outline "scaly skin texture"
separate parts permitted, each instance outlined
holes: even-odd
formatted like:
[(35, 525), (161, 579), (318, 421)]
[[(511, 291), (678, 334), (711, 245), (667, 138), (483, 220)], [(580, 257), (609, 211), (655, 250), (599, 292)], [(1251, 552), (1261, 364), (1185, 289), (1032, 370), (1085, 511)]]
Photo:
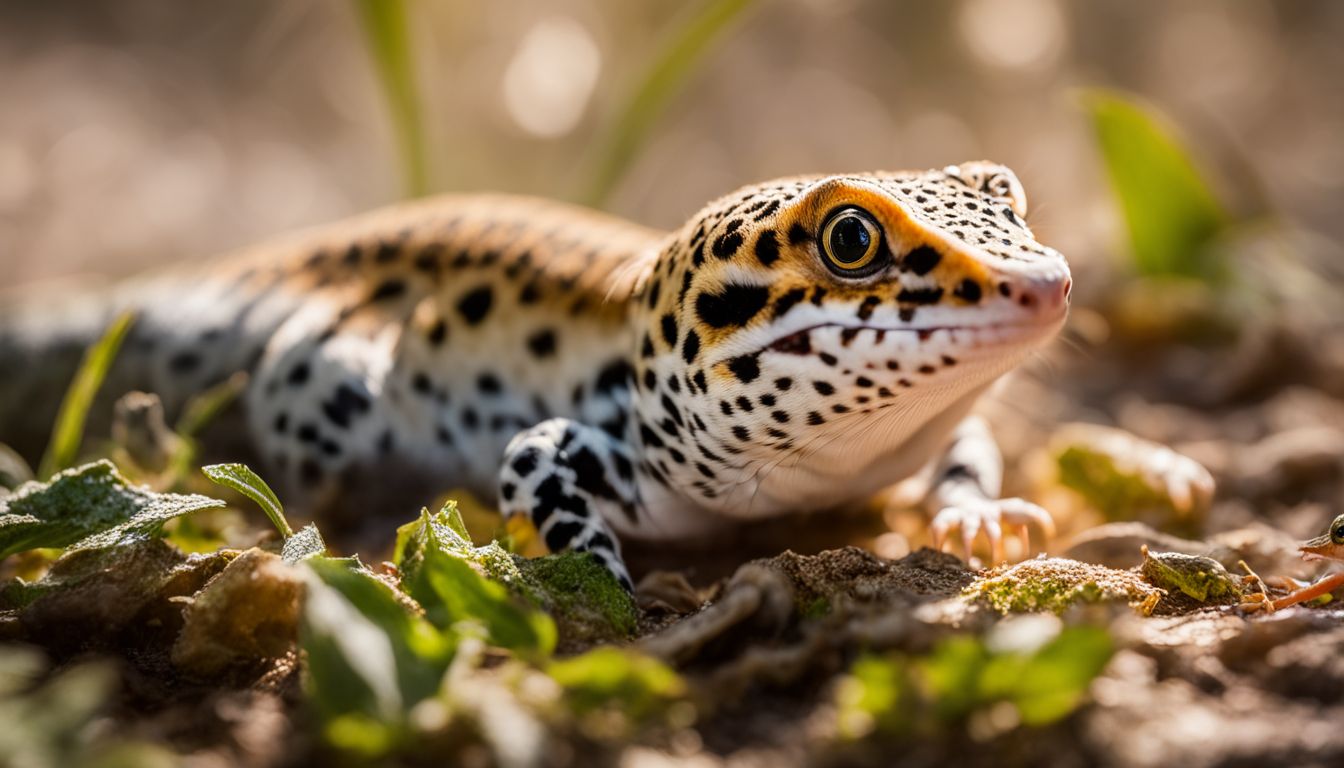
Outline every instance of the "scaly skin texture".
[[(841, 506), (933, 465), (937, 532), (985, 530), (997, 549), (1000, 522), (1049, 524), (1044, 511), (1019, 500), (998, 500), (999, 459), (987, 434), (974, 420), (958, 428), (981, 392), (1055, 335), (1065, 319), (1071, 278), (1063, 256), (1035, 241), (1025, 222), (1025, 197), (1011, 170), (988, 163), (969, 163), (940, 170), (788, 179), (747, 187), (711, 203), (675, 232), (664, 234), (573, 207), (514, 197), (450, 197), (400, 206), (241, 256), (208, 275), (164, 273), (70, 308), (9, 309), (0, 331), (0, 356), (20, 363), (0, 394), (0, 440), (19, 441), (47, 414), (32, 404), (73, 356), (52, 351), (88, 337), (117, 309), (133, 306), (141, 314), (113, 380), (114, 394), (135, 386), (159, 392), (171, 413), (190, 395), (240, 369), (253, 374), (244, 399), (247, 438), (271, 478), (282, 478), (292, 500), (330, 501), (358, 474), (415, 496), (462, 486), (485, 498), (498, 497), (506, 516), (532, 521), (552, 548), (590, 549), (625, 580), (616, 537), (681, 538), (699, 535), (719, 521)], [(854, 207), (873, 225), (874, 257), (863, 270), (846, 271), (829, 258), (827, 222)]]

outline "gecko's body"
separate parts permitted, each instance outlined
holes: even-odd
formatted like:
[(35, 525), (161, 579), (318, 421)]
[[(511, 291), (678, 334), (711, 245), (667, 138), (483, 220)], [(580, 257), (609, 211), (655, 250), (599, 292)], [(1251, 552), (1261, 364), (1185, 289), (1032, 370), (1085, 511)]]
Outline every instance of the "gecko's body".
[[(171, 274), (133, 284), (89, 311), (77, 338), (85, 341), (114, 311), (129, 306), (140, 312), (114, 381), (159, 392), (169, 407), (240, 369), (252, 372), (244, 402), (248, 437), (269, 475), (317, 498), (352, 471), (395, 467), (397, 479), (429, 492), (462, 486), (499, 502), (506, 515), (530, 518), (552, 548), (590, 549), (624, 577), (616, 537), (687, 538), (721, 521), (840, 506), (938, 463), (939, 531), (960, 524), (971, 536), (982, 523), (996, 544), (999, 522), (1049, 521), (1040, 510), (1017, 500), (998, 500), (998, 458), (975, 421), (958, 430), (979, 394), (1056, 334), (1066, 315), (1071, 277), (1063, 256), (1032, 238), (1018, 180), (1001, 165), (972, 163), (941, 170), (789, 179), (746, 188), (711, 203), (677, 231), (662, 233), (565, 205), (509, 197), (457, 197), (402, 205), (239, 257), (205, 275)], [(0, 441), (16, 438), (37, 397), (45, 355), (55, 340), (50, 310), (0, 315), (0, 352), (14, 367), (0, 386)]]

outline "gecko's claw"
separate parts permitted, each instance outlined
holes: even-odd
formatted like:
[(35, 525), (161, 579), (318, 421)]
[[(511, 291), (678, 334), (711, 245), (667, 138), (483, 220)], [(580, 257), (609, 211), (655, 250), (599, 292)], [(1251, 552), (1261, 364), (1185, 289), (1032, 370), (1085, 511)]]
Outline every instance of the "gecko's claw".
[(941, 509), (933, 518), (930, 527), (933, 548), (943, 551), (951, 531), (960, 530), (965, 556), (970, 559), (976, 538), (982, 530), (989, 545), (993, 565), (1005, 561), (1003, 526), (1008, 525), (1018, 532), (1025, 555), (1030, 548), (1029, 527), (1033, 523), (1040, 528), (1046, 541), (1053, 537), (1055, 530), (1053, 520), (1047, 510), (1020, 498), (1002, 499), (965, 499)]

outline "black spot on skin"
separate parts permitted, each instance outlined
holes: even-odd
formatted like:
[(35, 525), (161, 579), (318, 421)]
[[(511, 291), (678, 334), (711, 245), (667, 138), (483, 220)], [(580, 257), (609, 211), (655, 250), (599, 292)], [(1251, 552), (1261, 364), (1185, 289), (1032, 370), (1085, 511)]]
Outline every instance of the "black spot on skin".
[[(554, 552), (559, 552), (570, 548), (582, 534), (586, 527), (580, 522), (568, 520), (563, 520), (552, 525), (547, 531), (544, 537), (549, 549)], [(577, 507), (573, 512), (582, 516), (587, 516), (586, 508), (581, 498), (577, 496), (566, 496), (566, 500), (571, 500)]]
[(708, 325), (715, 328), (736, 327), (744, 326), (765, 306), (769, 299), (769, 289), (764, 286), (751, 286), (735, 284), (728, 284), (718, 293), (700, 293), (696, 301), (696, 308), (699, 318)]
[(202, 361), (200, 355), (193, 351), (183, 351), (175, 354), (169, 359), (168, 364), (170, 371), (176, 374), (186, 374), (191, 372), (199, 367)]
[(675, 374), (669, 375), (666, 383), (669, 390), (670, 390), (674, 393), (679, 393), (681, 388), (680, 381)]
[(838, 363), (838, 359), (830, 353), (823, 352), (819, 353), (818, 358), (825, 364), (829, 366), (834, 366)]
[(739, 233), (735, 231), (730, 231), (721, 236), (716, 239), (712, 247), (713, 254), (720, 259), (725, 260), (732, 258), (743, 243), (743, 236)]
[(643, 381), (644, 389), (651, 392), (655, 390), (657, 385), (657, 378), (655, 373), (651, 368), (645, 370), (643, 376)]
[(323, 454), (331, 458), (338, 457), (341, 453), (341, 448), (339, 444), (331, 440), (323, 440), (320, 445), (320, 449)]
[(358, 264), (362, 256), (361, 247), (357, 244), (351, 244), (346, 251), (342, 259), (347, 266), (354, 266)]
[(790, 416), (786, 411), (780, 410), (776, 410), (771, 413), (771, 417), (778, 423), (786, 423), (790, 421)]
[(682, 452), (675, 448), (668, 448), (668, 455), (675, 463), (680, 464), (686, 463), (686, 457)]
[(873, 312), (880, 302), (880, 298), (876, 296), (868, 296), (862, 302), (857, 312), (858, 319), (865, 321), (871, 318)]
[(809, 301), (815, 306), (821, 306), (824, 298), (827, 294), (827, 288), (818, 285), (814, 290), (812, 295)]
[(540, 358), (548, 357), (555, 354), (556, 346), (556, 333), (550, 328), (534, 332), (527, 340), (527, 346), (533, 356)]
[(772, 215), (780, 208), (780, 200), (771, 200), (762, 210), (753, 217), (753, 221), (760, 222)]
[(333, 399), (322, 403), (322, 411), (331, 422), (339, 427), (346, 428), (350, 425), (352, 417), (368, 412), (373, 404), (367, 395), (358, 391), (348, 383), (343, 383), (336, 388)]
[(661, 323), (661, 327), (664, 340), (670, 346), (675, 347), (678, 334), (678, 330), (675, 317), (670, 313), (662, 315)]
[(898, 314), (900, 320), (907, 323), (911, 322), (915, 315), (915, 309), (910, 307), (904, 307), (899, 309)]
[(500, 496), (505, 501), (512, 501), (516, 493), (516, 485), (512, 483), (503, 483), (500, 488)]
[(406, 283), (400, 279), (393, 278), (385, 280), (374, 289), (369, 298), (370, 302), (377, 302), (397, 298), (405, 294), (407, 289)]
[(319, 434), (316, 426), (310, 423), (303, 423), (298, 428), (296, 435), (301, 442), (308, 443), (316, 443), (319, 439)]
[(281, 412), (276, 417), (273, 423), (273, 430), (279, 434), (283, 434), (287, 432), (289, 423), (289, 418), (287, 413)]
[(639, 433), (643, 444), (647, 447), (656, 448), (660, 448), (666, 446), (661, 437), (646, 425), (641, 423), (639, 429)]
[(832, 411), (837, 414), (841, 414), (849, 412), (850, 409), (845, 405), (837, 403), (832, 406)]
[(521, 478), (526, 478), (535, 470), (539, 463), (540, 457), (540, 453), (538, 449), (534, 447), (527, 447), (522, 450), (515, 456), (510, 465), (513, 471)]
[(895, 360), (888, 360), (886, 363), (887, 370), (892, 371), (896, 371), (900, 370), (900, 363)]
[(775, 232), (771, 230), (765, 230), (757, 238), (754, 250), (758, 260), (763, 266), (770, 267), (779, 257), (779, 245)]
[(661, 395), (660, 403), (664, 409), (674, 421), (678, 427), (684, 427), (684, 421), (680, 411), (676, 405), (667, 394)]
[(760, 373), (759, 362), (755, 354), (737, 356), (728, 361), (728, 368), (741, 383), (749, 383), (759, 377)]
[(841, 331), (840, 338), (842, 346), (848, 347), (857, 336), (861, 329), (859, 328), (845, 328)]
[(626, 386), (628, 381), (634, 377), (635, 372), (632, 366), (624, 360), (616, 360), (606, 365), (599, 373), (596, 384), (596, 392), (601, 393), (608, 393), (619, 388)]
[(391, 454), (394, 446), (394, 436), (390, 429), (384, 431), (378, 440), (377, 447), (379, 453), (384, 456)]
[(797, 245), (809, 241), (811, 236), (807, 229), (803, 227), (800, 223), (794, 223), (789, 230), (788, 237), (790, 244)]
[(612, 457), (618, 474), (622, 479), (628, 482), (632, 479), (634, 470), (631, 461), (620, 453), (615, 453)]
[(978, 303), (982, 297), (982, 290), (980, 285), (974, 280), (967, 278), (961, 282), (955, 290), (953, 294), (969, 303)]
[(703, 463), (697, 462), (695, 466), (698, 472), (709, 479), (714, 479), (715, 476), (711, 469)]
[(918, 372), (925, 375), (930, 375), (936, 372), (936, 368), (931, 365), (923, 365), (918, 368)]
[(647, 295), (647, 305), (649, 309), (653, 309), (656, 305), (660, 296), (661, 286), (661, 280), (656, 278), (650, 284)]
[(462, 414), (462, 418), (463, 426), (467, 429), (473, 431), (479, 427), (480, 421), (479, 415), (475, 409), (468, 407), (463, 409)]
[(656, 353), (651, 337), (648, 333), (644, 333), (641, 349), (641, 357), (645, 359), (654, 357)]
[(816, 426), (823, 424), (825, 421), (821, 414), (816, 411), (812, 411), (808, 413), (807, 422), (809, 425)]
[(692, 253), (692, 265), (697, 268), (703, 265), (705, 261), (705, 246), (704, 242), (696, 244)]
[(287, 383), (292, 386), (299, 386), (307, 382), (311, 373), (310, 365), (305, 361), (297, 364), (291, 369), (286, 379)]
[(386, 264), (395, 260), (399, 254), (399, 248), (396, 243), (388, 241), (379, 242), (375, 251), (375, 262), (382, 264)]
[(947, 355), (943, 355), (941, 358), (943, 365), (949, 367), (955, 366), (958, 360)]
[(933, 270), (941, 261), (941, 255), (930, 246), (922, 245), (909, 252), (902, 261), (902, 265), (917, 275), (923, 276)]
[(446, 338), (447, 332), (447, 326), (446, 321), (441, 318), (431, 325), (426, 334), (426, 338), (431, 345), (437, 347), (441, 345)]
[(477, 379), (477, 387), (483, 394), (492, 395), (498, 395), (502, 390), (502, 383), (497, 376), (490, 372), (486, 372), (479, 375)]
[(693, 330), (689, 330), (683, 343), (682, 356), (686, 363), (690, 363), (694, 361), (700, 350), (700, 339), (698, 334)]
[(683, 275), (682, 284), (679, 291), (678, 298), (678, 303), (684, 303), (686, 295), (687, 295), (692, 284), (693, 277), (692, 272), (686, 271)]
[(457, 309), (470, 326), (479, 324), (489, 312), (493, 303), (493, 290), (489, 285), (476, 288), (464, 295), (457, 304)]
[(437, 273), (439, 266), (439, 256), (443, 248), (436, 244), (431, 244), (418, 253), (413, 260), (413, 267), (420, 272), (431, 273)]
[(776, 402), (775, 396), (771, 393), (764, 393), (759, 398), (760, 405), (767, 407), (773, 407)]
[(898, 295), (896, 300), (901, 303), (921, 305), (926, 305), (937, 304), (941, 299), (944, 292), (942, 288), (936, 288), (914, 289), (903, 289)]
[(790, 437), (788, 433), (773, 427), (767, 428), (767, 434), (778, 439), (785, 440)]
[(787, 377), (782, 377), (775, 380), (775, 387), (781, 391), (786, 391), (790, 389), (793, 383), (792, 379)]
[(806, 292), (806, 288), (795, 288), (780, 296), (775, 302), (772, 312), (775, 320), (783, 316), (804, 299)]
[(536, 303), (540, 298), (540, 287), (534, 283), (527, 283), (520, 292), (518, 302), (522, 305), (530, 305)]
[(703, 370), (697, 370), (692, 378), (698, 389), (702, 393), (707, 392), (707, 384), (705, 375)]
[(729, 402), (725, 400), (720, 400), (720, 409), (722, 413), (726, 416), (731, 417), (733, 414), (733, 410), (732, 406)]
[(575, 473), (575, 487), (597, 497), (620, 501), (619, 494), (607, 479), (605, 468), (596, 454), (586, 447), (569, 453), (567, 462)]
[(738, 407), (745, 412), (751, 412), (754, 407), (749, 399), (745, 396), (740, 396), (735, 400)]
[(429, 395), (432, 388), (432, 383), (428, 376), (422, 372), (417, 372), (412, 376), (411, 385), (414, 391), (423, 395)]
[(1004, 282), (998, 284), (998, 291), (1000, 295), (1006, 298), (1011, 297), (1011, 287), (1008, 283)]
[(622, 411), (618, 411), (613, 417), (600, 423), (598, 427), (615, 439), (624, 440), (626, 431), (627, 421), (627, 415)]
[(835, 394), (835, 387), (830, 383), (823, 381), (814, 381), (813, 384), (814, 389), (820, 394), (824, 396), (829, 396)]
[(745, 442), (750, 440), (750, 432), (745, 426), (739, 425), (733, 425), (732, 430), (735, 437), (739, 440)]

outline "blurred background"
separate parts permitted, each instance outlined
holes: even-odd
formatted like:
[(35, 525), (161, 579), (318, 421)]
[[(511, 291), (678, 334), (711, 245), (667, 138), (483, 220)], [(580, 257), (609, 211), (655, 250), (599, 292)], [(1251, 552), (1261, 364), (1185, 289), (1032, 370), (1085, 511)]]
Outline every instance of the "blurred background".
[[(1336, 244), (1344, 234), (1344, 91), (1337, 83), (1344, 66), (1344, 5), (1336, 2), (1099, 2), (963, 0), (937, 3), (879, 0), (742, 0), (696, 4), (607, 0), (412, 1), (408, 2), (51, 0), (0, 3), (0, 280), (11, 287), (77, 272), (119, 276), (163, 262), (203, 258), (288, 229), (344, 217), (412, 194), (454, 190), (501, 190), (583, 201), (655, 226), (674, 227), (708, 200), (747, 182), (788, 174), (936, 166), (986, 157), (1014, 167), (1027, 187), (1036, 232), (1084, 270), (1103, 268), (1121, 247), (1123, 230), (1079, 88), (1098, 86), (1126, 90), (1170, 117), (1227, 210), (1250, 215), (1277, 210)], [(1079, 278), (1083, 298), (1102, 287)]]

